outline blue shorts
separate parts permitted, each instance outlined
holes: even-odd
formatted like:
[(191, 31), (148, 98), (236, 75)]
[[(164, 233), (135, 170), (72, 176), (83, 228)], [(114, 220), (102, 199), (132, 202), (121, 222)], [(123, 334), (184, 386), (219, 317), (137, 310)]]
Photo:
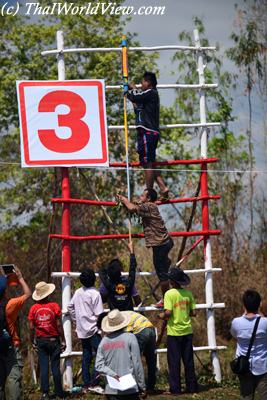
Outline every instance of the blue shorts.
[(145, 164), (150, 162), (154, 162), (156, 158), (156, 150), (159, 139), (159, 133), (145, 130), (144, 128), (137, 128), (137, 151), (139, 155), (139, 160), (141, 164)]

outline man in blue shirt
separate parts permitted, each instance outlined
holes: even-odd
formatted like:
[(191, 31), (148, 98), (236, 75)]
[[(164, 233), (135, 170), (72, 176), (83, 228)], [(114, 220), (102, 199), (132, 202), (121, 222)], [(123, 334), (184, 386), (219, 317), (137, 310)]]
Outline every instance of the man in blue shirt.
[(169, 190), (163, 180), (159, 171), (153, 169), (153, 164), (156, 160), (156, 151), (160, 136), (159, 125), (160, 103), (157, 88), (157, 81), (155, 73), (146, 71), (143, 76), (141, 82), (141, 89), (137, 89), (134, 84), (129, 84), (129, 90), (127, 94), (128, 99), (133, 103), (136, 118), (137, 138), (137, 149), (139, 156), (140, 163), (145, 167), (145, 175), (146, 187), (149, 189), (153, 189), (154, 181), (158, 184), (161, 192), (161, 201), (167, 201), (169, 198)]
[[(250, 363), (250, 373), (243, 375), (239, 375), (241, 400), (253, 400), (256, 391), (257, 391), (261, 400), (267, 400), (267, 318), (261, 317), (254, 342), (249, 359)], [(231, 334), (237, 341), (236, 356), (246, 356), (250, 340), (257, 317), (260, 316), (261, 296), (256, 290), (247, 290), (243, 296), (244, 314), (240, 317), (233, 319), (231, 326)]]

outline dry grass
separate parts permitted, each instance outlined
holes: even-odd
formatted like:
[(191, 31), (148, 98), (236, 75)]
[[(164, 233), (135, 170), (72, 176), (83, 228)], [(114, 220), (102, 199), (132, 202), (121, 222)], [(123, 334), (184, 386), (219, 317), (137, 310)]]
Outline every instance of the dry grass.
[[(202, 390), (197, 394), (190, 395), (188, 394), (182, 394), (178, 399), (189, 400), (235, 400), (239, 399), (239, 395), (238, 380), (231, 374), (229, 367), (229, 362), (233, 357), (234, 350), (233, 343), (229, 343), (229, 346), (227, 350), (220, 353), (220, 358), (223, 377), (223, 380), (221, 384), (217, 384), (214, 380), (211, 370), (210, 360), (207, 352), (199, 352), (195, 361), (196, 368), (199, 382)], [(166, 362), (166, 356), (162, 355), (160, 359), (160, 366), (161, 368), (158, 377), (157, 384), (157, 388), (163, 391), (168, 389)], [(29, 378), (29, 374), (25, 372), (25, 400), (39, 400), (40, 396), (40, 393), (38, 389), (33, 387)], [(75, 395), (70, 398), (77, 399), (104, 400), (104, 396), (89, 394), (84, 395)], [(178, 396), (165, 396), (160, 394), (155, 396), (149, 396), (148, 399), (161, 400), (174, 399)]]

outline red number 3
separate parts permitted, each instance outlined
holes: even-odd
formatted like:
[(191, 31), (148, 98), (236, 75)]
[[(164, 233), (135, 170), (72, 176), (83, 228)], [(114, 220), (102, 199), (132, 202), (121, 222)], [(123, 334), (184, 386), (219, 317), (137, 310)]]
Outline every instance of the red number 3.
[(54, 112), (58, 105), (66, 105), (70, 108), (70, 112), (67, 114), (62, 114), (58, 115), (58, 127), (67, 127), (71, 129), (71, 135), (68, 139), (58, 138), (54, 129), (46, 129), (38, 130), (38, 133), (40, 140), (45, 147), (52, 151), (60, 153), (69, 153), (76, 152), (84, 148), (88, 143), (90, 136), (90, 132), (87, 124), (80, 119), (86, 114), (86, 105), (83, 99), (77, 94), (73, 92), (65, 90), (57, 90), (59, 91), (54, 91), (47, 94), (41, 99), (38, 108), (38, 112)]

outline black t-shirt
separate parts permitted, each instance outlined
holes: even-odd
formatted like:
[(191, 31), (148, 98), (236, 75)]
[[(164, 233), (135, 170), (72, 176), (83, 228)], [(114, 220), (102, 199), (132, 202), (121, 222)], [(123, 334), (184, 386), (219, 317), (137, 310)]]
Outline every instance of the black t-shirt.
[(117, 309), (121, 311), (133, 310), (132, 291), (135, 282), (136, 264), (136, 259), (134, 254), (130, 254), (130, 258), (129, 277), (121, 277), (118, 283), (113, 283), (109, 278), (106, 270), (102, 269), (99, 274), (102, 281), (108, 292), (107, 297), (107, 301), (110, 309)]
[(160, 109), (158, 92), (156, 88), (150, 88), (143, 91), (138, 89), (134, 89), (127, 92), (127, 96), (129, 100), (135, 104), (136, 124), (137, 127), (141, 127), (147, 130), (159, 133), (159, 111)]

